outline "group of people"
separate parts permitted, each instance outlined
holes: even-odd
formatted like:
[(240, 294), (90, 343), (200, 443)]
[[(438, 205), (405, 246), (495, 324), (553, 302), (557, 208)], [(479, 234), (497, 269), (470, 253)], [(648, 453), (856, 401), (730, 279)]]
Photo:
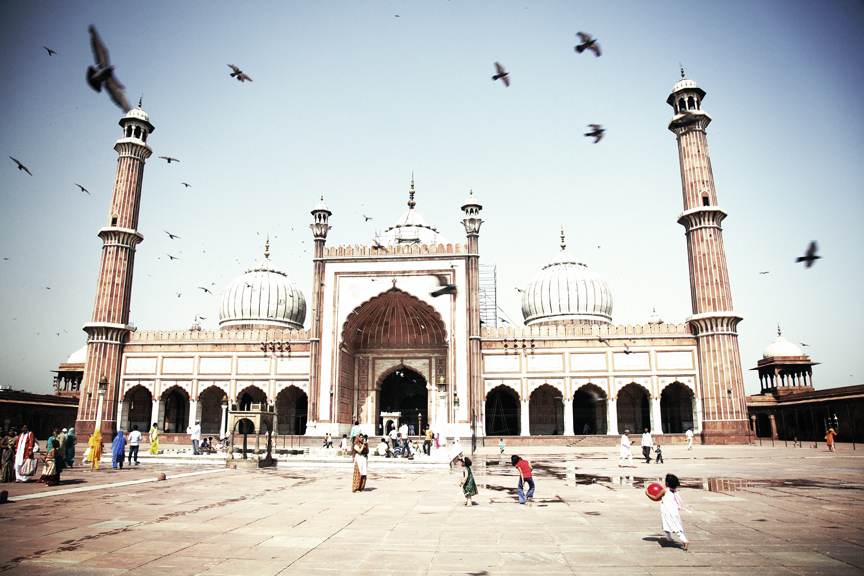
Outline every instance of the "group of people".
[(44, 456), (34, 435), (25, 424), (19, 432), (12, 427), (0, 440), (0, 482), (28, 482), (36, 478), (36, 474), (40, 460), (44, 464), (43, 472), (37, 481), (52, 486), (60, 483), (60, 474), (65, 468), (73, 466), (77, 441), (77, 437), (73, 428), (54, 429), (46, 444)]
[[(662, 448), (659, 444), (654, 444), (651, 434), (647, 428), (645, 428), (641, 439), (642, 454), (645, 459), (645, 464), (650, 464), (652, 455), (656, 457), (655, 463), (664, 463)], [(629, 439), (630, 431), (628, 428), (621, 437), (620, 448), (619, 467), (623, 467), (625, 459), (629, 461), (629, 466), (634, 467), (631, 448), (633, 441)], [(686, 436), (688, 443), (688, 450), (692, 450), (693, 436), (692, 430), (688, 429)]]

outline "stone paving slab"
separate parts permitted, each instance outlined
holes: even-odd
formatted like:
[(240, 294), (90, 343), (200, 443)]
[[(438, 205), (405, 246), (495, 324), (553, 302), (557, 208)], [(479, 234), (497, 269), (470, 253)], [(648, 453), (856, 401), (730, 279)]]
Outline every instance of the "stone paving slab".
[[(864, 452), (844, 445), (835, 453), (776, 447), (668, 447), (666, 463), (618, 469), (616, 453), (608, 449), (520, 448), (520, 454), (534, 464), (538, 491), (531, 507), (516, 504), (514, 469), (492, 449), (482, 450), (475, 457), (474, 471), (480, 491), (472, 508), (466, 508), (457, 486), (461, 470), (370, 467), (368, 490), (361, 494), (350, 493), (351, 471), (333, 468), (216, 470), (181, 464), (156, 464), (118, 471), (74, 468), (64, 473), (62, 485), (6, 484), (12, 501), (0, 507), (0, 574), (88, 574), (255, 575), (520, 574), (861, 574), (864, 568)], [(661, 545), (659, 505), (645, 498), (644, 486), (672, 471), (684, 480), (682, 517), (691, 548)], [(154, 480), (161, 471), (169, 475), (167, 482)]]

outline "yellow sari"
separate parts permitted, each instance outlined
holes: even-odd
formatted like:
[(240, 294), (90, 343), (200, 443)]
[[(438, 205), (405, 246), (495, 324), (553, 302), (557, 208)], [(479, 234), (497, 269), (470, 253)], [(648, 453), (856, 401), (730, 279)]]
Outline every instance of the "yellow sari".
[(158, 443), (158, 428), (154, 426), (151, 429), (149, 433), (151, 446), (150, 447), (149, 454), (154, 455), (158, 455), (159, 446)]
[(102, 438), (101, 431), (97, 429), (90, 437), (88, 441), (89, 452), (85, 460), (90, 462), (91, 464), (90, 470), (98, 469), (102, 454)]

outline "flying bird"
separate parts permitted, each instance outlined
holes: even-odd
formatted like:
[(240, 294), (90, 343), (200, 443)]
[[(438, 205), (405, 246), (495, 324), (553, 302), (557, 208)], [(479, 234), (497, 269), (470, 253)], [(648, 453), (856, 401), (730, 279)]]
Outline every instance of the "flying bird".
[(497, 62), (494, 63), (497, 72), (492, 78), (493, 81), (501, 79), (505, 85), (505, 87), (509, 87), (509, 73), (505, 71), (503, 67)]
[(57, 54), (56, 51), (53, 50), (45, 46), (42, 47), (48, 52), (49, 57)]
[(430, 293), (431, 297), (436, 297), (447, 294), (448, 295), (456, 295), (458, 291), (458, 288), (456, 284), (450, 284), (447, 275), (439, 274), (441, 275), (435, 275), (438, 280), (440, 288), (435, 291)]
[(179, 298), (181, 297), (181, 293), (177, 293), (177, 297)]
[(805, 343), (801, 342), (799, 342), (800, 345), (805, 347), (809, 347), (809, 345)]
[(763, 271), (758, 274), (762, 275), (770, 273), (770, 271)]
[(597, 40), (591, 37), (591, 35), (582, 32), (578, 32), (577, 35), (582, 43), (575, 47), (575, 51), (580, 54), (587, 49), (593, 51), (598, 58), (601, 54), (600, 48), (598, 44), (596, 44)]
[(366, 221), (368, 221), (374, 218), (370, 217), (369, 217), (364, 214), (363, 216), (365, 220)]
[(172, 162), (179, 162), (179, 160), (175, 158), (163, 156), (158, 157), (161, 159), (165, 159), (169, 165)]
[(75, 185), (79, 187), (82, 192), (86, 192), (89, 195), (91, 195), (89, 191), (85, 188), (79, 184), (76, 183)]
[(183, 182), (180, 183), (185, 187), (190, 187), (192, 186), (187, 183)]
[(595, 124), (589, 124), (588, 127), (593, 129), (592, 131), (583, 135), (589, 137), (595, 137), (594, 144), (598, 143), (602, 138), (605, 130), (601, 125)]
[(229, 75), (241, 82), (248, 81), (252, 82), (252, 79), (245, 74), (237, 67), (231, 64), (227, 65), (234, 71)]
[(517, 287), (515, 287), (516, 290), (521, 293), (524, 293), (524, 290)]
[(175, 257), (171, 255), (166, 253), (167, 256), (169, 256), (169, 259), (172, 260), (178, 259), (178, 257)]
[(818, 248), (816, 241), (812, 241), (809, 245), (805, 255), (796, 259), (796, 263), (805, 262), (805, 268), (810, 268), (816, 260), (822, 257), (816, 255)]
[(10, 156), (9, 156), (11, 160), (12, 160), (16, 163), (19, 170), (22, 170), (26, 172), (30, 175), (32, 176), (32, 174), (21, 162), (14, 158)]
[(204, 292), (212, 295), (212, 293), (208, 288), (204, 287), (198, 287), (198, 288), (203, 290)]
[(628, 355), (635, 353), (631, 350), (630, 350), (629, 346), (625, 344), (625, 348), (624, 353)]
[(88, 84), (99, 93), (104, 85), (112, 101), (126, 113), (131, 109), (124, 91), (124, 87), (114, 76), (114, 66), (110, 65), (109, 55), (107, 50), (94, 26), (90, 25), (88, 29), (91, 37), (91, 47), (97, 68), (88, 67), (86, 77)]
[(164, 232), (168, 235), (170, 239), (180, 239), (180, 237), (171, 233), (166, 230), (163, 229)]

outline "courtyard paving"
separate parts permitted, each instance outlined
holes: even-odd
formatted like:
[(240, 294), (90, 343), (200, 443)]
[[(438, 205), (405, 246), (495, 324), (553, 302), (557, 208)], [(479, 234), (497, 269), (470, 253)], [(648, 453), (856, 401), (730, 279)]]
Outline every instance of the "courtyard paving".
[[(0, 572), (5, 574), (112, 575), (246, 575), (307, 574), (311, 575), (582, 574), (856, 574), (864, 572), (864, 448), (841, 444), (835, 454), (823, 449), (774, 447), (682, 446), (664, 447), (665, 463), (618, 468), (617, 449), (539, 447), (518, 451), (535, 466), (537, 490), (532, 506), (518, 506), (515, 492), (516, 478), (507, 453), (499, 458), (497, 448), (480, 448), (473, 466), (480, 492), (472, 508), (466, 508), (458, 485), (460, 469), (399, 469), (372, 461), (366, 493), (352, 494), (350, 465), (322, 467), (297, 461), (277, 468), (251, 471), (154, 462), (116, 472), (104, 467), (95, 473), (77, 467), (64, 473), (62, 485), (5, 484), (11, 501), (0, 507)], [(662, 545), (659, 505), (644, 496), (644, 485), (672, 471), (684, 480), (682, 517), (690, 549)], [(169, 475), (167, 481), (155, 481), (160, 471)]]

